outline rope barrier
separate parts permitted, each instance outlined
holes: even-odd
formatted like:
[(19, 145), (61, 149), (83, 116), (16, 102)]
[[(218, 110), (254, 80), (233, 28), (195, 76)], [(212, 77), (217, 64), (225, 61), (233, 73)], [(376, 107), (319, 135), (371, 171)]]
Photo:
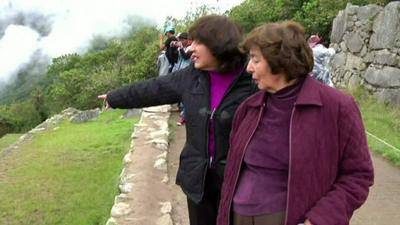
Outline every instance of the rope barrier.
[(383, 140), (378, 137), (367, 131), (366, 132), (367, 134), (379, 141), (384, 144), (388, 146), (399, 153), (400, 153), (400, 149), (399, 149)]

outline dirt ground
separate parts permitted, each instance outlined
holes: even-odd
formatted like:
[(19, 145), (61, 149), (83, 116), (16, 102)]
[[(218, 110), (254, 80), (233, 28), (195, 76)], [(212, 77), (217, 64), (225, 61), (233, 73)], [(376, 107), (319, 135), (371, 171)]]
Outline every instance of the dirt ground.
[(351, 221), (351, 225), (391, 225), (400, 224), (400, 212), (399, 214), (400, 206), (400, 168), (394, 166), (389, 162), (377, 154), (373, 154), (373, 159), (375, 171), (375, 183), (371, 189), (367, 201), (360, 209), (356, 211)]
[(178, 114), (176, 113), (171, 114), (170, 122), (175, 128), (175, 133), (173, 139), (170, 144), (168, 156), (168, 171), (170, 180), (169, 185), (171, 185), (171, 195), (173, 208), (172, 209), (172, 214), (171, 214), (174, 225), (189, 225), (188, 215), (187, 208), (187, 202), (186, 197), (181, 190), (180, 187), (175, 184), (175, 180), (177, 171), (179, 164), (179, 156), (185, 141), (186, 134), (185, 133), (186, 131), (184, 126), (175, 126), (175, 124), (178, 120)]

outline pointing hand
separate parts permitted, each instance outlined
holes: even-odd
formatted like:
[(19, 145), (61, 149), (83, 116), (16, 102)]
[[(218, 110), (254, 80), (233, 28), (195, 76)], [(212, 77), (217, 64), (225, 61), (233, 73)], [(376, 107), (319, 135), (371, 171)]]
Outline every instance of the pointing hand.
[(98, 99), (102, 99), (103, 101), (103, 110), (106, 110), (110, 108), (110, 107), (107, 101), (107, 95), (105, 94), (104, 94), (97, 96)]

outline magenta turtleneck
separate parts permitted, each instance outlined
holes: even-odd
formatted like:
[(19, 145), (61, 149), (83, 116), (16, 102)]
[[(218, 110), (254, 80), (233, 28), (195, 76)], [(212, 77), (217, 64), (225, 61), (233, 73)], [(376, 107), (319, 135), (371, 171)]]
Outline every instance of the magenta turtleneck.
[(241, 69), (239, 69), (232, 72), (224, 74), (219, 73), (215, 71), (210, 71), (210, 87), (211, 85), (210, 92), (210, 107), (212, 114), (210, 122), (209, 135), (209, 150), (210, 160), (214, 160), (216, 152), (215, 145), (215, 132), (214, 121), (212, 118), (214, 114), (213, 114), (218, 108), (222, 101), (224, 96), (235, 79), (238, 75)]

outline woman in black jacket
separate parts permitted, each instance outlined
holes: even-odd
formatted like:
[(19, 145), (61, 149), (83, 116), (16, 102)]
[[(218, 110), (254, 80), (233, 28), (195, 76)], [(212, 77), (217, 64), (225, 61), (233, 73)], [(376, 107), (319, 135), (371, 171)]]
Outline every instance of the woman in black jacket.
[(110, 92), (106, 95), (99, 96), (99, 98), (105, 99), (111, 108), (137, 108), (181, 102), (185, 105), (186, 127), (186, 142), (180, 157), (180, 162), (176, 182), (182, 189), (187, 196), (190, 225), (215, 225), (224, 170), (229, 144), (229, 136), (234, 113), (241, 102), (256, 91), (250, 76), (245, 69), (246, 56), (239, 51), (238, 46), (243, 37), (237, 25), (224, 16), (211, 15), (202, 17), (195, 22), (188, 32), (193, 39), (192, 50), (192, 65), (170, 74), (127, 86)]

